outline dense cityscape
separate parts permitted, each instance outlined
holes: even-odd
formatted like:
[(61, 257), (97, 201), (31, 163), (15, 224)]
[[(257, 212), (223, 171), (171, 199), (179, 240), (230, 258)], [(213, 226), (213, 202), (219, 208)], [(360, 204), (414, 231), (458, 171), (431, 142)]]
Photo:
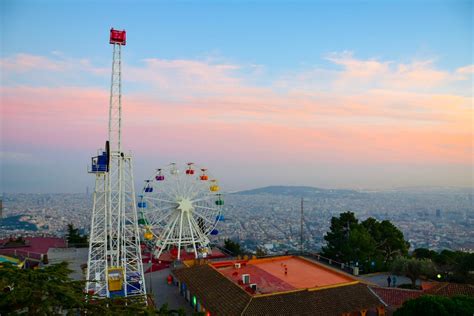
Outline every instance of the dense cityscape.
[(473, 0), (439, 1), (195, 1), (103, 1), (5, 0), (0, 2), (2, 25), (0, 59), (0, 315), (33, 315), (278, 316), (474, 316), (473, 55)]
[[(304, 196), (303, 219), (304, 249), (310, 251), (319, 252), (324, 243), (324, 235), (329, 230), (331, 218), (345, 211), (353, 211), (361, 221), (371, 216), (378, 220), (390, 220), (403, 232), (406, 239), (410, 242), (411, 250), (422, 247), (437, 250), (449, 249), (454, 250), (474, 251), (474, 213), (472, 201), (472, 193), (469, 189), (455, 188), (405, 189), (370, 192), (362, 192), (347, 190), (326, 190), (303, 187), (268, 187), (225, 196), (225, 221), (218, 223), (219, 235), (213, 237), (214, 243), (221, 243), (228, 238), (239, 242), (250, 251), (255, 251), (258, 246), (270, 254), (299, 249), (301, 232), (301, 197)], [(91, 195), (84, 194), (3, 194), (3, 217), (0, 223), (0, 238), (16, 235), (35, 236), (45, 235), (54, 236), (65, 236), (67, 225), (71, 223), (86, 235), (89, 231), (92, 202)]]

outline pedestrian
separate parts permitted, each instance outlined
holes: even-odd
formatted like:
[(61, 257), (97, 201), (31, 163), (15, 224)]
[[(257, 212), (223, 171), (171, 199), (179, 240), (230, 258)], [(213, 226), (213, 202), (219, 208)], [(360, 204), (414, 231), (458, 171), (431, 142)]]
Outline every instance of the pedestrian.
[(392, 281), (390, 276), (388, 276), (387, 279), (388, 286), (389, 288), (391, 284), (391, 280)]
[(397, 279), (395, 275), (393, 275), (392, 280), (393, 287), (397, 287), (396, 286)]

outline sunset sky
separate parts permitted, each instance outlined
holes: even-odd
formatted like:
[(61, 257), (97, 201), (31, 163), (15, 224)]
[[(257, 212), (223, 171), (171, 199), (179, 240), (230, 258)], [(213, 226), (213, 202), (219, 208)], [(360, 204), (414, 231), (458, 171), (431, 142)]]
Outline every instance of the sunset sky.
[(195, 162), (208, 167), (226, 192), (268, 185), (307, 185), (328, 188), (380, 189), (411, 186), (473, 186), (473, 1), (182, 1), (178, 2), (130, 1), (21, 1), (0, 0), (1, 57), (1, 192), (85, 192), (87, 186), (93, 190), (94, 177), (86, 173), (90, 158), (106, 141), (112, 47), (108, 44), (109, 28), (127, 29), (127, 44), (123, 50), (123, 147), (133, 153), (137, 186), (152, 176), (155, 169), (171, 162)]

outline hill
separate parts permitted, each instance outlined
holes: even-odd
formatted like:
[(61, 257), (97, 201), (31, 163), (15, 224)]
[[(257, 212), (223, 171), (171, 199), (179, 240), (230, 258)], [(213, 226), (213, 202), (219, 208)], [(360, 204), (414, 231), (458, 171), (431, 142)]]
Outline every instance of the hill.
[(364, 194), (354, 190), (336, 189), (325, 189), (313, 187), (305, 186), (268, 186), (265, 187), (248, 190), (237, 192), (234, 194), (241, 195), (258, 195), (262, 194), (279, 195), (305, 197), (319, 197), (350, 196), (356, 196)]

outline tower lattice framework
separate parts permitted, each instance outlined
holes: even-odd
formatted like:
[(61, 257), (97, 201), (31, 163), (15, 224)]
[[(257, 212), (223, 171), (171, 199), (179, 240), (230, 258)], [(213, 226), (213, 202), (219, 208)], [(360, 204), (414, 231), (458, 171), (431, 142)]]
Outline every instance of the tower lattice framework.
[(132, 159), (131, 155), (123, 153), (121, 149), (121, 114), (122, 110), (121, 99), (121, 47), (125, 45), (125, 31), (119, 31), (112, 29), (111, 33), (110, 42), (113, 46), (113, 54), (111, 84), (109, 106), (108, 140), (105, 151), (92, 158), (92, 167), (90, 172), (96, 175), (91, 224), (87, 273), (86, 291), (98, 297), (136, 297), (146, 302), (146, 289), (141, 254), (140, 242), (134, 185)]

